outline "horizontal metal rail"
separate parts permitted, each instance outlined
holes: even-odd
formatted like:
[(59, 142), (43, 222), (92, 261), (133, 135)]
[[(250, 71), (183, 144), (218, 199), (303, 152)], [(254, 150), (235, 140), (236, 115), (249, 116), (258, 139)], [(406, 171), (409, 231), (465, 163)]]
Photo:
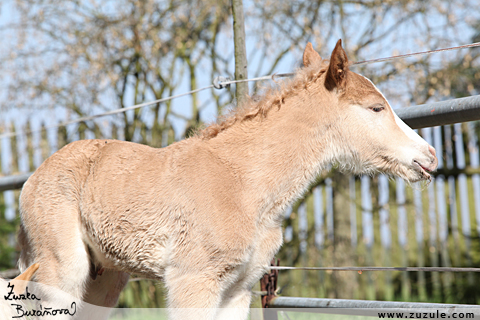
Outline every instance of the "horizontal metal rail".
[(426, 312), (430, 313), (438, 311), (446, 313), (446, 318), (454, 312), (467, 312), (472, 313), (476, 316), (480, 315), (480, 305), (474, 305), (451, 304), (429, 303), (402, 302), (382, 301), (359, 300), (337, 299), (309, 298), (295, 297), (277, 297), (268, 302), (268, 307), (278, 311), (281, 310), (286, 310), (302, 312), (314, 312), (334, 314), (343, 314), (367, 316), (374, 316), (378, 317), (378, 312), (401, 312), (405, 314), (408, 312)]
[[(480, 95), (455, 99), (398, 109), (395, 109), (396, 114), (408, 125), (414, 129), (450, 124), (463, 122), (480, 120)], [(0, 192), (15, 189), (19, 189), (32, 173), (9, 176), (0, 178)]]
[(409, 126), (414, 129), (444, 125), (464, 122), (480, 120), (480, 95), (448, 100), (404, 108), (395, 109), (396, 114)]
[(0, 278), (3, 279), (12, 279), (18, 276), (20, 273), (18, 269), (10, 269), (8, 270), (0, 271)]
[(26, 181), (32, 174), (32, 172), (28, 173), (22, 174), (8, 176), (0, 178), (0, 192), (9, 190), (18, 189), (22, 188), (23, 185)]

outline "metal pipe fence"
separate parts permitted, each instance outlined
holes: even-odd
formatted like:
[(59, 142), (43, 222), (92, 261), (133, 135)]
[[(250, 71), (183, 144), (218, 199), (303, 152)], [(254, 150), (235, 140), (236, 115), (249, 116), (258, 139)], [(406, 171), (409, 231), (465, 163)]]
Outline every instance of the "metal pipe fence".
[(0, 192), (10, 190), (16, 189), (20, 189), (26, 181), (33, 173), (34, 172), (30, 172), (30, 173), (21, 174), (8, 176), (0, 178)]
[(405, 108), (397, 109), (395, 110), (397, 115), (409, 126), (414, 129), (437, 126), (464, 122), (480, 120), (480, 95), (437, 102)]
[(448, 309), (452, 310), (461, 309), (473, 309), (476, 315), (480, 315), (480, 305), (452, 304), (430, 303), (405, 302), (393, 301), (382, 301), (360, 300), (338, 299), (310, 298), (296, 297), (277, 297), (272, 299), (268, 305), (271, 308), (281, 309), (302, 308), (334, 308), (357, 309), (388, 309), (394, 312), (397, 311), (405, 311), (405, 309), (415, 309), (419, 310), (424, 309)]
[(297, 313), (317, 313), (337, 315), (362, 316), (381, 318), (413, 318), (417, 319), (426, 318), (433, 319), (466, 318), (474, 319), (480, 316), (480, 305), (428, 303), (402, 302), (359, 300), (337, 299), (307, 298), (293, 297), (275, 297), (269, 304), (267, 309), (264, 309), (264, 320), (279, 320), (279, 314), (283, 315), (287, 314), (286, 319), (291, 319), (288, 314)]

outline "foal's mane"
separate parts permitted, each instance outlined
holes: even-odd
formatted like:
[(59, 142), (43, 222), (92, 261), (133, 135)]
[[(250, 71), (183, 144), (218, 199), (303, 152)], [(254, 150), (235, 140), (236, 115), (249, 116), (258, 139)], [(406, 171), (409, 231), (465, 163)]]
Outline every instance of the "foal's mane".
[(310, 66), (303, 68), (297, 70), (293, 79), (284, 80), (280, 82), (276, 82), (272, 85), (266, 87), (263, 94), (260, 98), (260, 100), (249, 97), (245, 103), (230, 112), (226, 115), (218, 119), (216, 123), (211, 124), (207, 127), (199, 132), (198, 136), (203, 139), (210, 139), (215, 137), (221, 132), (231, 127), (235, 124), (258, 117), (266, 117), (269, 111), (276, 105), (279, 109), (284, 103), (286, 98), (296, 95), (302, 90), (306, 90), (308, 86), (315, 82), (321, 75), (327, 71), (329, 60), (323, 59), (315, 63)]

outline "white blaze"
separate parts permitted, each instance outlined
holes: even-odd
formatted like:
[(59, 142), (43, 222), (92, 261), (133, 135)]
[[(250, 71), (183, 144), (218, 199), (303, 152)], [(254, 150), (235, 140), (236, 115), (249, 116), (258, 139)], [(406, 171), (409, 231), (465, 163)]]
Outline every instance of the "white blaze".
[(426, 144), (426, 141), (421, 137), (412, 129), (407, 125), (400, 119), (392, 108), (392, 110), (394, 114), (395, 120), (397, 124), (408, 137), (414, 141), (421, 144)]
[(394, 110), (390, 105), (385, 97), (381, 92), (373, 83), (369, 78), (363, 77), (370, 82), (377, 91), (383, 97), (390, 107), (394, 115), (395, 120), (397, 124), (401, 129), (407, 136), (408, 137), (414, 141), (420, 144), (426, 144), (426, 141), (407, 125), (398, 117)]

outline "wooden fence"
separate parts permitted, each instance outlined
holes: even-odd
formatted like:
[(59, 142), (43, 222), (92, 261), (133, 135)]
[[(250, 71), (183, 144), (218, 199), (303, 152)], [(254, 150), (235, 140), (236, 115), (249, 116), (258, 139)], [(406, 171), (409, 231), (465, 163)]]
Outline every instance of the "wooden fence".
[[(478, 266), (480, 262), (480, 188), (478, 134), (476, 123), (471, 122), (438, 127), (421, 129), (421, 135), (436, 148), (439, 160), (438, 174), (432, 183), (407, 185), (400, 179), (393, 179), (382, 175), (374, 177), (348, 177), (334, 170), (319, 179), (303, 199), (286, 212), (285, 227), (285, 244), (279, 254), (283, 265), (296, 266)], [(479, 303), (480, 294), (476, 292), (477, 275), (472, 274), (387, 272), (280, 271), (279, 284), (283, 294), (290, 296), (398, 300), (462, 303)], [(93, 129), (81, 125), (69, 135), (65, 129), (52, 129), (32, 134), (2, 139), (0, 147), (1, 163), (1, 173), (5, 176), (33, 171), (50, 155), (69, 142), (83, 138), (123, 138), (121, 129), (109, 124), (109, 128)], [(4, 216), (7, 221), (17, 217), (19, 190), (10, 190), (0, 195), (0, 204), (4, 203)], [(0, 123), (0, 132), (6, 132), (30, 130), (30, 126), (19, 128), (10, 123)], [(149, 144), (149, 133), (140, 135), (139, 142)], [(173, 139), (167, 135), (163, 144)]]

